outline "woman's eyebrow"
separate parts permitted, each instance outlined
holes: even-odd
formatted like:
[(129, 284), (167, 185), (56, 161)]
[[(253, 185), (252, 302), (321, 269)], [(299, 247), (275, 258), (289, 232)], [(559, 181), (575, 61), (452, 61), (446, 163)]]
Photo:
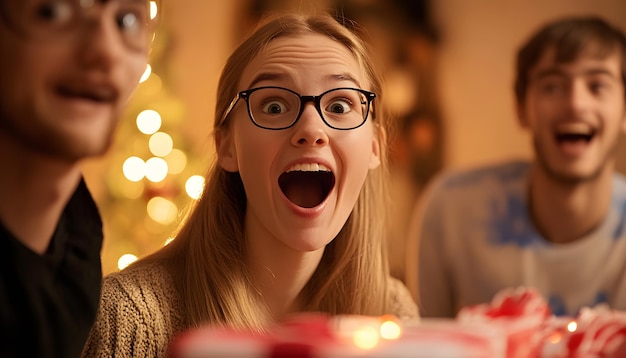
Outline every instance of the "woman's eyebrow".
[(259, 83), (265, 81), (274, 81), (286, 79), (292, 77), (288, 75), (283, 73), (268, 72), (264, 72), (259, 74), (252, 80), (252, 81), (249, 86), (249, 88), (253, 88)]
[(352, 82), (359, 88), (361, 88), (360, 84), (351, 74), (347, 73), (343, 73), (339, 74), (334, 74), (327, 76), (329, 80), (336, 81), (348, 81)]
[[(262, 72), (253, 79), (248, 87), (253, 88), (259, 83), (265, 81), (273, 81), (286, 80), (292, 77), (289, 74), (273, 72)], [(326, 79), (330, 82), (335, 82), (348, 81), (354, 83), (356, 87), (361, 88), (360, 84), (355, 78), (355, 77), (348, 73), (343, 73), (339, 74), (331, 74), (326, 76)]]

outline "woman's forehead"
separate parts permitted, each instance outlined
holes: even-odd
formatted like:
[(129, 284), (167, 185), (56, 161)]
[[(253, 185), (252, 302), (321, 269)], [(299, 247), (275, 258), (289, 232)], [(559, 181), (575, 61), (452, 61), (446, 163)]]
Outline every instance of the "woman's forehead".
[(286, 79), (296, 79), (303, 76), (333, 77), (337, 79), (352, 79), (357, 86), (364, 86), (366, 81), (365, 72), (354, 54), (343, 44), (327, 36), (320, 34), (305, 34), (279, 37), (268, 43), (250, 62), (245, 68), (242, 74), (240, 85), (248, 88), (259, 81), (275, 79), (279, 80)]

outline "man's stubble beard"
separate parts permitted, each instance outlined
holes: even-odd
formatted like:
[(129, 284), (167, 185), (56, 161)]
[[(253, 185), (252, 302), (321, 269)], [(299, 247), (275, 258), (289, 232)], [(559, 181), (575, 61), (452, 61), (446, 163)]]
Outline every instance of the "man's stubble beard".
[(619, 142), (623, 136), (621, 134), (616, 136), (608, 151), (595, 170), (591, 174), (583, 176), (574, 174), (562, 173), (554, 169), (546, 159), (545, 152), (537, 139), (533, 139), (533, 145), (535, 150), (536, 160), (538, 163), (540, 168), (546, 175), (549, 179), (558, 184), (565, 187), (572, 187), (578, 185), (595, 181), (602, 175), (607, 165), (610, 165), (610, 161), (614, 160), (618, 147)]

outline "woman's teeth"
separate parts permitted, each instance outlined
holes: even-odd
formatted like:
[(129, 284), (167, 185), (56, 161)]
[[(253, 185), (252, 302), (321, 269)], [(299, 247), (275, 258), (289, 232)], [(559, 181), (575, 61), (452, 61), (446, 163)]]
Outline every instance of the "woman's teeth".
[(286, 170), (286, 172), (299, 171), (309, 172), (314, 171), (330, 171), (330, 169), (325, 166), (325, 165), (317, 163), (300, 163), (294, 165)]

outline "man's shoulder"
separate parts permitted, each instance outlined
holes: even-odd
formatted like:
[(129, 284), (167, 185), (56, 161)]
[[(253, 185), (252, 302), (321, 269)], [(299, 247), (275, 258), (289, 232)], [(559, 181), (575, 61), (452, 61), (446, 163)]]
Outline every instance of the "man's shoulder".
[(613, 189), (614, 195), (624, 197), (626, 198), (626, 177), (623, 173), (617, 172), (616, 172), (613, 177), (613, 183), (614, 187)]
[(500, 162), (467, 169), (457, 170), (451, 170), (441, 174), (436, 185), (442, 189), (461, 189), (476, 188), (485, 186), (492, 187), (495, 185), (507, 185), (513, 183), (518, 183), (525, 180), (531, 165), (529, 161), (519, 160), (514, 161)]
[(621, 173), (615, 173), (613, 177), (612, 198), (611, 200), (614, 211), (619, 216), (618, 225), (615, 230), (614, 235), (617, 239), (617, 237), (623, 237), (626, 233), (626, 176)]
[(428, 186), (420, 200), (419, 212), (423, 214), (437, 217), (442, 216), (456, 216), (468, 218), (469, 213), (475, 214), (487, 212), (493, 208), (496, 203), (513, 201), (523, 203), (528, 175), (531, 163), (527, 161), (516, 160), (491, 164), (464, 170), (448, 171), (441, 174)]

